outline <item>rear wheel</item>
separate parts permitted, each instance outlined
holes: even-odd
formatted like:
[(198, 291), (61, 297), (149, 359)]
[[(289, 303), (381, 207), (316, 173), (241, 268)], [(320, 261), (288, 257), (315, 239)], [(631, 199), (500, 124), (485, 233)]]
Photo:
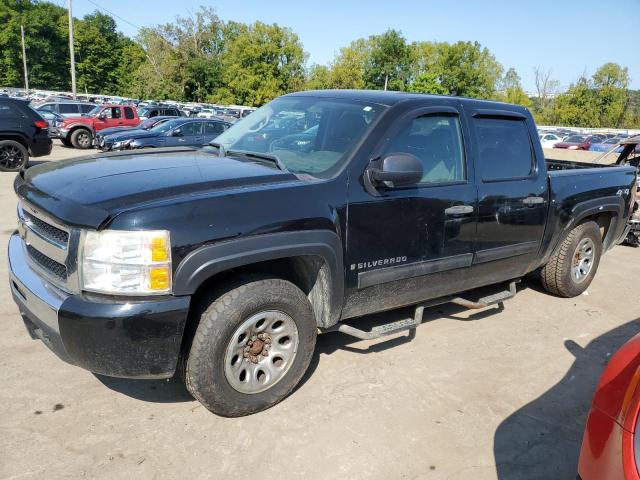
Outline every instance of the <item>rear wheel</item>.
[(596, 273), (602, 251), (602, 243), (600, 231), (597, 223), (589, 221), (575, 227), (564, 239), (547, 264), (542, 268), (540, 277), (544, 288), (549, 292), (562, 297), (573, 297), (581, 294), (588, 288)]
[(92, 133), (88, 130), (82, 128), (74, 131), (71, 135), (70, 139), (72, 144), (75, 148), (82, 149), (86, 149), (91, 148), (93, 138)]
[(20, 143), (12, 140), (2, 140), (0, 143), (0, 171), (11, 172), (19, 171), (28, 164), (29, 156), (27, 148)]
[(290, 282), (278, 279), (247, 280), (223, 295), (211, 300), (200, 316), (200, 322), (195, 333), (183, 373), (185, 384), (190, 393), (211, 411), (222, 416), (235, 417), (255, 413), (271, 407), (286, 397), (300, 381), (310, 362), (315, 345), (317, 329), (310, 303), (302, 291)]

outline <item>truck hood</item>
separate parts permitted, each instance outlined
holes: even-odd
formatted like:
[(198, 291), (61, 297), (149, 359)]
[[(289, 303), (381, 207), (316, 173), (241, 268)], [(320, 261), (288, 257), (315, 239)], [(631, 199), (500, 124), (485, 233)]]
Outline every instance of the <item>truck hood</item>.
[(121, 212), (143, 204), (150, 203), (172, 197), (182, 197), (217, 190), (227, 190), (285, 182), (298, 181), (296, 176), (265, 163), (242, 158), (219, 157), (214, 154), (198, 148), (159, 148), (152, 152), (120, 153), (109, 153), (60, 162), (51, 162), (33, 167), (17, 176), (14, 187), (19, 197), (44, 210), (65, 224), (99, 228), (110, 218)]

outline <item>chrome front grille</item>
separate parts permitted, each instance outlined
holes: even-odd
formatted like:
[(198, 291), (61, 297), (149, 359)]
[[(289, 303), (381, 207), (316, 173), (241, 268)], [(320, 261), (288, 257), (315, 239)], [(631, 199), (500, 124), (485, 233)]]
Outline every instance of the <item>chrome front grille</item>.
[(67, 269), (65, 265), (61, 264), (50, 258), (30, 245), (27, 245), (27, 252), (32, 259), (43, 268), (50, 272), (61, 280), (66, 281), (67, 277)]
[(20, 235), (23, 241), (28, 258), (33, 268), (52, 283), (69, 292), (78, 291), (77, 268), (77, 261), (76, 254), (80, 234), (79, 230), (70, 228), (61, 224), (45, 213), (25, 202), (20, 202), (18, 206), (19, 228)]
[(23, 209), (23, 213), (25, 222), (32, 230), (47, 240), (63, 248), (67, 247), (69, 239), (69, 233), (66, 231), (56, 227), (36, 217), (27, 211)]

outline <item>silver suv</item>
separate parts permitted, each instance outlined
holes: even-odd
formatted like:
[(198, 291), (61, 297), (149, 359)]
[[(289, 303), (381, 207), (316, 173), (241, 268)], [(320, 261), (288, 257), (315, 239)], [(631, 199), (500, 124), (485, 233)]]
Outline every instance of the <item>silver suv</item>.
[(42, 112), (50, 112), (55, 113), (64, 117), (68, 117), (79, 116), (87, 113), (93, 109), (96, 105), (92, 103), (73, 101), (63, 101), (61, 102), (47, 102), (35, 107), (35, 110)]

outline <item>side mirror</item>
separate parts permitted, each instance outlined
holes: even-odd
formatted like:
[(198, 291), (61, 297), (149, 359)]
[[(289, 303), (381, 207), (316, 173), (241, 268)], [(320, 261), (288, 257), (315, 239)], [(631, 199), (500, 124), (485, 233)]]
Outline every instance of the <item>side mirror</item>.
[(383, 185), (388, 188), (392, 188), (415, 185), (421, 181), (423, 174), (423, 168), (421, 162), (416, 156), (405, 153), (391, 153), (375, 162), (368, 168), (366, 175), (372, 187)]
[(171, 136), (178, 137), (179, 137), (183, 136), (183, 132), (181, 128), (177, 128), (172, 131)]
[(107, 117), (107, 115), (105, 111), (102, 111), (98, 116), (99, 119), (101, 120), (105, 120)]

